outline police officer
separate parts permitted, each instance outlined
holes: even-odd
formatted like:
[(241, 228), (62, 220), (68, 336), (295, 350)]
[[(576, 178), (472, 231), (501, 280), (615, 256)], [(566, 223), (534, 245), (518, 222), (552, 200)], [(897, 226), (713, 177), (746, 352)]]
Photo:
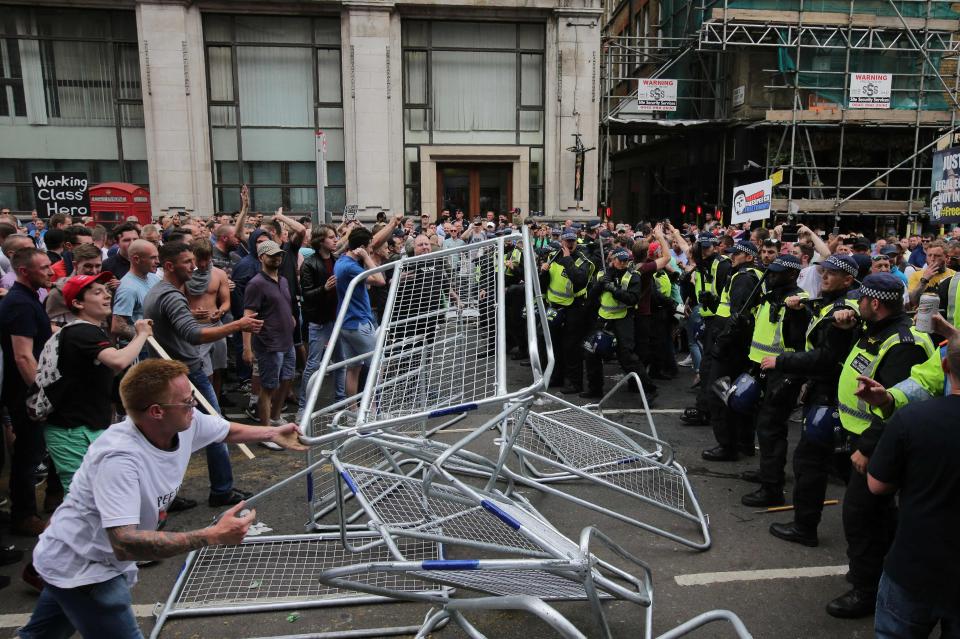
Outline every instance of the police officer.
[[(833, 325), (835, 312), (846, 309), (857, 313), (857, 302), (846, 295), (854, 283), (858, 268), (856, 262), (848, 255), (832, 255), (820, 264), (821, 276), (820, 298), (809, 302), (812, 315), (806, 333), (805, 351), (764, 357), (761, 364), (763, 370), (807, 377), (808, 383), (803, 412), (804, 416), (803, 429), (793, 457), (795, 483), (793, 492), (794, 520), (790, 523), (772, 523), (769, 530), (771, 534), (781, 539), (811, 547), (818, 546), (817, 528), (820, 523), (828, 476), (837, 446), (835, 427), (839, 425), (836, 391), (842, 364), (858, 336), (854, 327), (841, 329)], [(790, 308), (799, 308), (803, 302), (798, 295), (785, 300)]]
[(603, 253), (599, 236), (601, 224), (601, 220), (591, 220), (584, 225), (584, 236), (582, 239), (581, 250), (585, 257), (593, 263), (594, 267), (594, 272), (599, 272), (603, 270)]
[[(632, 254), (628, 250), (621, 248), (613, 251), (610, 255), (611, 267), (604, 273), (599, 273), (590, 289), (588, 307), (598, 307), (595, 325), (596, 331), (610, 331), (616, 340), (616, 354), (624, 374), (637, 373), (646, 392), (650, 393), (652, 385), (642, 364), (634, 351), (634, 312), (641, 293), (641, 276), (631, 268)], [(579, 395), (585, 398), (601, 398), (603, 394), (603, 354), (597, 350), (587, 355), (587, 375), (588, 389)], [(662, 269), (669, 258), (658, 258), (657, 266)]]
[[(504, 242), (504, 255), (503, 260), (505, 295), (504, 293), (505, 315), (508, 326), (523, 326), (524, 291), (523, 286), (523, 257), (519, 242), (515, 243), (508, 230), (499, 230), (497, 234), (507, 236)], [(511, 359), (525, 359), (527, 355), (527, 345), (521, 331), (507, 331), (505, 337), (507, 353), (515, 347), (518, 349)]]
[(585, 302), (588, 285), (593, 276), (595, 266), (580, 251), (577, 241), (577, 233), (572, 229), (566, 229), (560, 234), (561, 248), (552, 252), (541, 268), (541, 286), (546, 289), (546, 297), (551, 307), (557, 311), (557, 317), (549, 327), (556, 354), (556, 369), (558, 373), (558, 384), (564, 377), (568, 384), (560, 390), (563, 394), (578, 393), (583, 390), (583, 376), (582, 343), (587, 330), (587, 316), (585, 312)]
[[(784, 503), (783, 489), (785, 481), (784, 468), (786, 463), (788, 423), (791, 412), (795, 409), (803, 379), (772, 369), (765, 376), (763, 397), (757, 413), (756, 430), (760, 453), (759, 476), (761, 487), (741, 498), (742, 504), (752, 507), (780, 506)], [(767, 292), (757, 314), (748, 357), (758, 369), (764, 357), (804, 350), (806, 329), (809, 322), (809, 314), (804, 306), (794, 309), (786, 305), (787, 298), (795, 296), (806, 298), (807, 294), (797, 286), (797, 279), (802, 266), (800, 260), (792, 255), (781, 255), (768, 265), (766, 282)]]
[[(907, 378), (913, 366), (927, 360), (936, 349), (927, 335), (916, 330), (903, 310), (903, 283), (891, 273), (878, 273), (865, 276), (860, 288), (859, 313), (866, 326), (843, 364), (838, 385), (838, 404), (841, 422), (852, 451), (850, 459), (854, 471), (850, 475), (843, 501), (843, 526), (848, 547), (849, 569), (847, 577), (853, 588), (827, 604), (827, 612), (836, 618), (859, 618), (873, 613), (883, 561), (895, 532), (896, 516), (892, 495), (873, 495), (868, 488), (865, 474), (868, 461), (882, 432), (882, 421), (870, 413), (870, 407), (860, 396), (867, 388), (866, 379), (871, 379), (888, 388)], [(834, 312), (834, 323), (841, 328), (852, 328), (858, 321), (855, 312), (843, 310)]]
[[(720, 294), (725, 286), (731, 267), (730, 260), (724, 256), (717, 254), (717, 240), (711, 233), (700, 233), (694, 248), (694, 257), (696, 267), (692, 275), (695, 296), (704, 322), (703, 344), (707, 345), (712, 344), (718, 333), (716, 310), (720, 300)], [(706, 425), (710, 423), (708, 408), (714, 376), (711, 371), (714, 360), (707, 352), (701, 361), (700, 376), (701, 382), (696, 401), (696, 406), (687, 408), (681, 417), (682, 424), (691, 425)]]
[[(713, 360), (713, 374), (716, 379), (727, 377), (732, 380), (750, 368), (751, 364), (747, 356), (752, 331), (754, 310), (760, 299), (760, 287), (761, 273), (755, 265), (759, 255), (755, 245), (747, 240), (742, 240), (726, 251), (731, 257), (732, 269), (722, 292), (716, 313), (716, 336), (712, 342), (704, 343)], [(709, 414), (717, 446), (702, 452), (702, 458), (712, 461), (735, 461), (739, 451), (750, 456), (754, 455), (754, 434), (752, 417), (732, 412), (715, 392), (710, 392)]]

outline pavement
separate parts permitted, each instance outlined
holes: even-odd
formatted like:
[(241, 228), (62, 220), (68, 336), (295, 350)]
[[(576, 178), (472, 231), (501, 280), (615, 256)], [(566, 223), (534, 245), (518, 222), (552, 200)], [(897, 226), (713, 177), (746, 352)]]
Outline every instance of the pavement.
[[(690, 368), (681, 368), (680, 378), (659, 383), (661, 391), (651, 413), (660, 437), (672, 444), (709, 519), (713, 545), (707, 552), (698, 552), (603, 515), (530, 490), (522, 492), (563, 533), (575, 540), (584, 526), (594, 525), (649, 565), (654, 579), (653, 633), (659, 634), (700, 613), (720, 607), (737, 613), (755, 638), (872, 637), (872, 618), (854, 621), (833, 619), (824, 612), (825, 603), (847, 590), (845, 544), (842, 532), (840, 506), (826, 506), (817, 549), (782, 542), (766, 532), (771, 522), (791, 520), (790, 513), (764, 514), (740, 504), (740, 497), (756, 487), (739, 479), (740, 472), (756, 467), (757, 458), (743, 458), (737, 462), (717, 463), (702, 461), (700, 451), (714, 444), (710, 428), (681, 426), (680, 411), (692, 403)], [(168, 620), (161, 637), (268, 637), (286, 635), (323, 636), (318, 633), (419, 624), (429, 607), (409, 602), (291, 610)], [(303, 455), (253, 447), (257, 459), (249, 460), (233, 445), (231, 451), (237, 487), (257, 492), (303, 467)], [(154, 605), (167, 599), (184, 562), (182, 556), (142, 569), (133, 594), (134, 608), (145, 636), (152, 630)], [(275, 534), (304, 533), (308, 515), (304, 485), (298, 482), (285, 487), (257, 507), (258, 519)], [(167, 530), (190, 530), (208, 525), (219, 510), (206, 506), (206, 470), (203, 455), (194, 456), (180, 494), (200, 501), (198, 508), (169, 516)], [(0, 567), (0, 573), (15, 580), (0, 596), (0, 639), (14, 635), (16, 627), (27, 621), (37, 595), (18, 579), (22, 565)], [(537, 639), (556, 636), (541, 622), (517, 612), (473, 614), (469, 618), (490, 638)], [(618, 602), (605, 605), (614, 637), (642, 637), (644, 611), (633, 604)], [(572, 489), (583, 498), (661, 521), (662, 514), (605, 491), (579, 486)], [(623, 391), (608, 405), (624, 411), (611, 417), (640, 430), (647, 430), (638, 395)], [(589, 637), (599, 636), (586, 604), (564, 603), (555, 606)], [(485, 415), (481, 410), (434, 436), (442, 442), (453, 442), (483, 422)], [(728, 624), (712, 624), (690, 635), (694, 637), (734, 637)], [(529, 371), (512, 361), (507, 367), (511, 388), (524, 384)], [(471, 449), (488, 454), (495, 449), (492, 432)], [(843, 499), (843, 486), (838, 482), (830, 482), (827, 499)], [(467, 636), (453, 625), (435, 635), (452, 639)], [(33, 540), (11, 537), (4, 531), (4, 541), (28, 549)], [(239, 407), (225, 407), (228, 418), (246, 422)], [(799, 422), (790, 423), (791, 451), (799, 436)], [(607, 364), (609, 389), (619, 372), (615, 364)], [(695, 537), (694, 525), (681, 523), (673, 527)], [(792, 468), (788, 461), (787, 502), (792, 488)], [(8, 478), (0, 477), (0, 491)], [(580, 404), (580, 398), (565, 398)]]

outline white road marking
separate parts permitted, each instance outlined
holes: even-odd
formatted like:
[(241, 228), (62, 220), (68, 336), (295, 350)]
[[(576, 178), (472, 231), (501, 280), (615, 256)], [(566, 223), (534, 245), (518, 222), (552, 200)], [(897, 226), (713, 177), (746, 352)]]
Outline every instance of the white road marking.
[[(0, 614), (0, 628), (19, 628), (26, 624), (30, 617), (31, 612), (21, 614)], [(155, 606), (155, 604), (144, 604), (140, 605), (133, 605), (133, 610), (136, 617), (142, 618), (152, 617)]]
[(685, 586), (706, 585), (720, 583), (777, 579), (807, 578), (842, 575), (846, 574), (848, 568), (847, 564), (837, 566), (825, 566), (794, 568), (719, 572), (678, 575), (674, 578), (678, 585)]

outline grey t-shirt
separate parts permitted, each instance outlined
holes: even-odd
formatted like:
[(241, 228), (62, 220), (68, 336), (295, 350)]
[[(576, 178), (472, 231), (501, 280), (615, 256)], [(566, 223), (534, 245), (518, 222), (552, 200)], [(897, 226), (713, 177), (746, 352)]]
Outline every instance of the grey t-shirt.
[(182, 361), (194, 373), (202, 371), (203, 363), (196, 346), (201, 344), (202, 327), (191, 314), (186, 297), (182, 291), (163, 279), (151, 289), (144, 301), (144, 318), (153, 320), (153, 335), (171, 358)]

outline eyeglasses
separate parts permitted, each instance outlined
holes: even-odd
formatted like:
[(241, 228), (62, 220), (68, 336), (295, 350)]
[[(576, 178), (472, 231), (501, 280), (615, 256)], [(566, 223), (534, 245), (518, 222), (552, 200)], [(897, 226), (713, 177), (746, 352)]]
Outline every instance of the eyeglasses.
[(882, 260), (889, 261), (889, 256), (885, 255), (874, 255), (876, 256), (872, 256), (872, 261), (876, 262)]
[(195, 397), (191, 397), (188, 402), (178, 403), (154, 403), (140, 410), (147, 410), (151, 406), (155, 405), (159, 406), (178, 407), (183, 407), (194, 408), (198, 406), (198, 402)]

